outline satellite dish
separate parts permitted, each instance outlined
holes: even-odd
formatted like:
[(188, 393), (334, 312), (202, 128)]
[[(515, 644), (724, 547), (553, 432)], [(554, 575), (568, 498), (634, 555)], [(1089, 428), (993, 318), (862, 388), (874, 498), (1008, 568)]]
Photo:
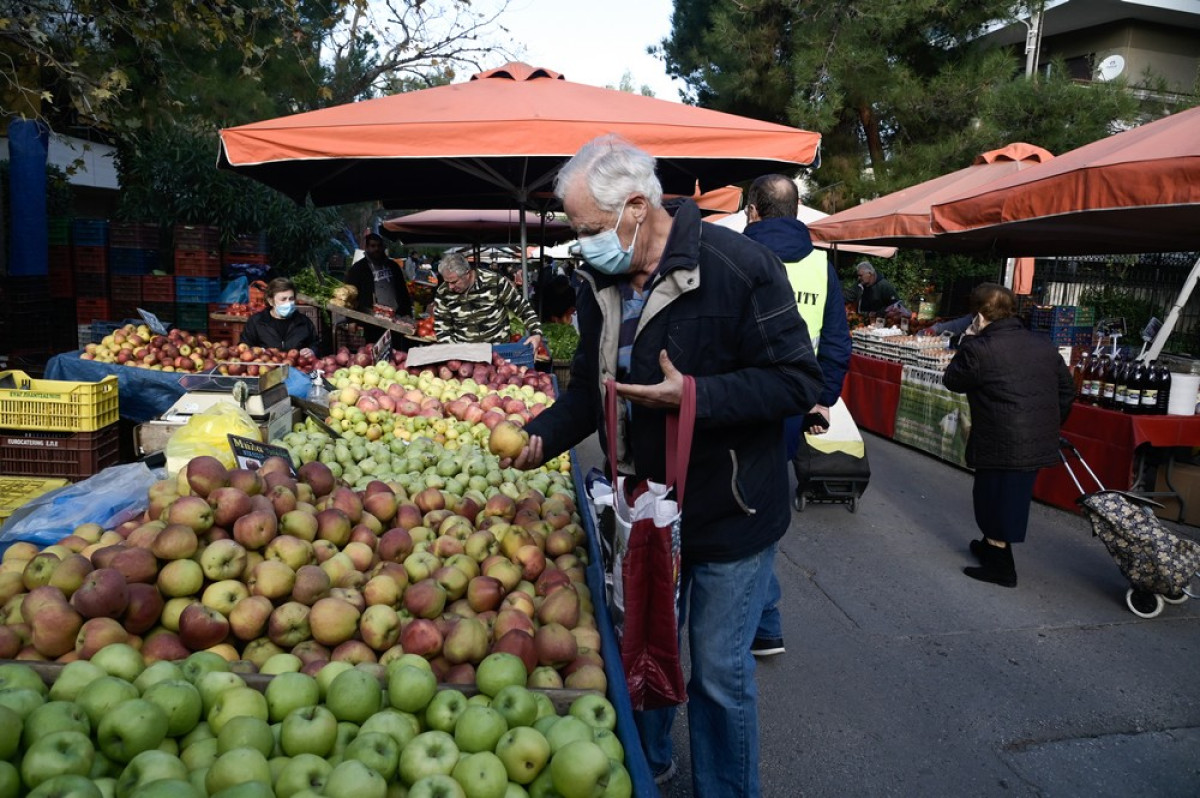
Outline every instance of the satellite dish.
[(1125, 60), (1122, 55), (1114, 54), (1105, 58), (1097, 65), (1096, 76), (1098, 80), (1106, 82), (1114, 79), (1121, 75), (1125, 67)]

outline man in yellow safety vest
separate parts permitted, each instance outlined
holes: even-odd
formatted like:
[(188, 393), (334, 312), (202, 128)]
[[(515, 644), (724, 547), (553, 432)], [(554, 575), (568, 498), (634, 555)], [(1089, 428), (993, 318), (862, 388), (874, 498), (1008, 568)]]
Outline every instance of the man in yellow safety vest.
[[(745, 235), (772, 250), (782, 261), (800, 313), (806, 324), (823, 373), (823, 388), (817, 403), (807, 416), (789, 418), (785, 424), (788, 458), (794, 458), (799, 450), (803, 433), (819, 434), (828, 431), (830, 409), (838, 400), (851, 355), (851, 343), (841, 286), (833, 265), (824, 251), (814, 249), (808, 229), (797, 217), (799, 202), (798, 190), (795, 181), (781, 174), (769, 174), (755, 179), (747, 194)], [(757, 657), (784, 653), (781, 621), (777, 605), (782, 593), (778, 579), (772, 574), (767, 601), (751, 650)]]

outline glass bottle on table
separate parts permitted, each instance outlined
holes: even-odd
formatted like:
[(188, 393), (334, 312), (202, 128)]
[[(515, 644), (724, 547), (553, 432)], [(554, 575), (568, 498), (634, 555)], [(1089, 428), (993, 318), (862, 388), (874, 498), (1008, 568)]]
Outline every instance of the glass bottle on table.
[(1075, 395), (1077, 401), (1082, 399), (1085, 390), (1084, 383), (1088, 365), (1088, 352), (1082, 351), (1076, 359), (1071, 369), (1072, 376), (1074, 381)]
[(1141, 414), (1141, 393), (1145, 389), (1146, 363), (1135, 360), (1130, 363), (1126, 389), (1125, 406), (1125, 412), (1132, 415)]
[(1157, 411), (1159, 415), (1166, 415), (1168, 412), (1170, 397), (1172, 388), (1172, 378), (1170, 368), (1164, 364), (1160, 364), (1160, 378), (1158, 395), (1157, 400)]
[(1101, 357), (1099, 353), (1091, 353), (1088, 358), (1087, 365), (1084, 371), (1083, 383), (1080, 399), (1083, 404), (1096, 405), (1098, 401), (1100, 377)]
[(1101, 372), (1099, 380), (1099, 391), (1096, 403), (1101, 407), (1107, 409), (1115, 409), (1115, 372), (1118, 364), (1113, 356), (1103, 355), (1102, 360)]
[(1144, 376), (1140, 399), (1139, 415), (1152, 415), (1157, 413), (1157, 407), (1160, 378), (1157, 360), (1144, 364)]

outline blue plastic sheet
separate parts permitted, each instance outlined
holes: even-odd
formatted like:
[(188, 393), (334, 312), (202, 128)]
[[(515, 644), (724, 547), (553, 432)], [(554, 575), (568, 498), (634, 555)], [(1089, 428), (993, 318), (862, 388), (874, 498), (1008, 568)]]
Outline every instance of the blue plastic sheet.
[(46, 367), (45, 379), (96, 382), (107, 376), (114, 375), (118, 377), (119, 410), (120, 416), (134, 423), (142, 423), (161, 416), (185, 393), (179, 382), (184, 373), (164, 372), (115, 364), (101, 363), (79, 358), (80, 351), (58, 354), (51, 358)]

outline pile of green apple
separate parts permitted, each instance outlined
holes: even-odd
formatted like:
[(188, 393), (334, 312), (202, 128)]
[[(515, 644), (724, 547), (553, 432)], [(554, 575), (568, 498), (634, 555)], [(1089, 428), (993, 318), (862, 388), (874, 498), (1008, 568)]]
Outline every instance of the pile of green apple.
[[(149, 661), (181, 659), (205, 649), (259, 668), (274, 655), (289, 654), (310, 674), (329, 661), (384, 664), (408, 652), (427, 658), (440, 681), (473, 685), (476, 666), (491, 652), (515, 653), (527, 667), (530, 687), (607, 690), (599, 637), (585, 576), (585, 536), (562, 473), (529, 474), (521, 485), (503, 480), (490, 497), (468, 488), (461, 496), (428, 483), (372, 481), (360, 492), (339, 483), (327, 465), (314, 461), (301, 466), (295, 477), (283, 457), (269, 459), (257, 470), (227, 469), (214, 457), (197, 457), (172, 478), (151, 486), (144, 516), (107, 531), (89, 523), (41, 552), (30, 543), (15, 543), (5, 551), (0, 572), (0, 659), (73, 661), (92, 657), (106, 645), (124, 643), (137, 647)], [(432, 441), (411, 443), (408, 455), (438, 463)]]
[(479, 664), (479, 692), (469, 698), (456, 688), (440, 689), (426, 659), (412, 655), (401, 656), (385, 668), (331, 662), (314, 674), (283, 670), (253, 687), (219, 655), (201, 651), (178, 663), (162, 661), (148, 665), (133, 647), (116, 643), (91, 660), (68, 663), (49, 687), (33, 669), (21, 663), (0, 664), (0, 798), (67, 796), (83, 798), (237, 798), (321, 796), (332, 798), (384, 798), (395, 794), (415, 798), (513, 798), (517, 796), (630, 796), (632, 788), (615, 728), (615, 709), (602, 695), (577, 697), (561, 717), (547, 695), (526, 689), (524, 665), (511, 654), (494, 654)]
[[(564, 453), (548, 461), (539, 468), (526, 471), (500, 466), (500, 458), (488, 451), (489, 429), (484, 427), (479, 437), (465, 423), (420, 417), (405, 420), (420, 426), (408, 441), (398, 435), (375, 440), (346, 431), (335, 437), (331, 436), (310, 418), (296, 424), (293, 431), (270, 443), (287, 448), (296, 467), (315, 461), (323, 462), (336, 477), (362, 491), (372, 480), (395, 481), (412, 493), (433, 486), (460, 497), (473, 493), (478, 501), (485, 501), (497, 492), (505, 492), (514, 498), (529, 486), (544, 494), (552, 492), (574, 496), (569, 453)], [(449, 439), (442, 442), (431, 436), (440, 428)]]

